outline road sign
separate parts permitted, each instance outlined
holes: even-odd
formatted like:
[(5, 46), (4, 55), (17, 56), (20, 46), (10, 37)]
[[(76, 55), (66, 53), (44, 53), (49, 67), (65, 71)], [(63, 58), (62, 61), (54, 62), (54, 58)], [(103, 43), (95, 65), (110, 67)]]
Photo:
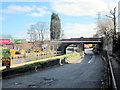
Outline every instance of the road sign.
[(0, 44), (5, 44), (10, 43), (10, 39), (0, 39)]

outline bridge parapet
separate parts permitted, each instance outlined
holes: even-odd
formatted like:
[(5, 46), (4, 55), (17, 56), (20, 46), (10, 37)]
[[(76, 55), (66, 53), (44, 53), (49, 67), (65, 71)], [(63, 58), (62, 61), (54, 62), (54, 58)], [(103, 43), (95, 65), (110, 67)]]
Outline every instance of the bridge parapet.
[(102, 41), (102, 38), (83, 38), (83, 41)]
[(69, 39), (63, 39), (59, 41), (103, 41), (103, 38), (73, 38)]

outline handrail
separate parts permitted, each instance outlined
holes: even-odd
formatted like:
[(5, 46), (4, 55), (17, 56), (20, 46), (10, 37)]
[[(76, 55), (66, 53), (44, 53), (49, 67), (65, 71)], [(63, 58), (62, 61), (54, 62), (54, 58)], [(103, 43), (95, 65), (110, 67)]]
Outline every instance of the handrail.
[(113, 72), (113, 69), (110, 56), (107, 54), (109, 67), (110, 69), (109, 68), (111, 77), (110, 80), (112, 81), (112, 85), (114, 89), (114, 90), (118, 90), (116, 82), (115, 76)]

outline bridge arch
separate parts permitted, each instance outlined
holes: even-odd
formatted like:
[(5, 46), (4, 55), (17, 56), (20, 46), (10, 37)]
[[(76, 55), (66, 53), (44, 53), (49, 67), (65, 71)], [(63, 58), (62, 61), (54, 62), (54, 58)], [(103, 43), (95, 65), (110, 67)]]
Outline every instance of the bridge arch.
[(66, 48), (71, 45), (73, 44), (74, 45), (78, 45), (80, 50), (78, 51), (80, 51), (84, 50), (84, 46), (83, 43), (61, 43), (57, 50), (57, 51), (61, 51), (62, 54), (66, 54)]
[[(58, 46), (56, 45), (53, 46), (58, 49), (57, 50), (57, 51), (61, 51), (63, 53), (61, 54), (66, 54), (66, 49), (69, 45), (74, 44), (80, 45), (78, 46), (81, 48), (81, 52), (83, 50), (84, 52), (84, 44), (98, 44), (101, 48), (103, 45), (103, 38), (86, 38), (80, 37), (82, 38), (74, 38), (68, 39), (64, 39), (57, 41), (51, 41), (54, 43), (60, 43)], [(55, 49), (55, 50), (56, 50), (56, 49)]]

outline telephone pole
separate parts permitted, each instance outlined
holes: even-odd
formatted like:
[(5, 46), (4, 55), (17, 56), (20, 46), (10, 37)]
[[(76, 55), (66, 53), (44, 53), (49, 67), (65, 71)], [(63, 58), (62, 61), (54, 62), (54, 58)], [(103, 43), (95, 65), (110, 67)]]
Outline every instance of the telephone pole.
[(102, 20), (101, 19), (101, 12), (98, 12), (97, 16), (98, 14), (98, 21)]
[(111, 10), (110, 12), (111, 16), (105, 15), (108, 17), (112, 19), (114, 24), (114, 28), (113, 39), (113, 53), (115, 51), (116, 39), (116, 17), (117, 19), (116, 14), (116, 8), (115, 6), (114, 11)]
[(97, 34), (99, 30), (99, 28), (98, 24), (101, 19), (101, 12), (98, 12), (97, 15)]
[(114, 9), (114, 12), (110, 14), (114, 15), (113, 16), (114, 28), (114, 35), (115, 35), (114, 39), (116, 40), (116, 6)]
[(116, 7), (115, 7), (113, 12), (111, 9), (110, 13), (112, 16), (105, 15), (108, 17), (112, 19), (114, 24), (114, 37), (116, 40), (116, 17), (117, 19), (116, 14)]

